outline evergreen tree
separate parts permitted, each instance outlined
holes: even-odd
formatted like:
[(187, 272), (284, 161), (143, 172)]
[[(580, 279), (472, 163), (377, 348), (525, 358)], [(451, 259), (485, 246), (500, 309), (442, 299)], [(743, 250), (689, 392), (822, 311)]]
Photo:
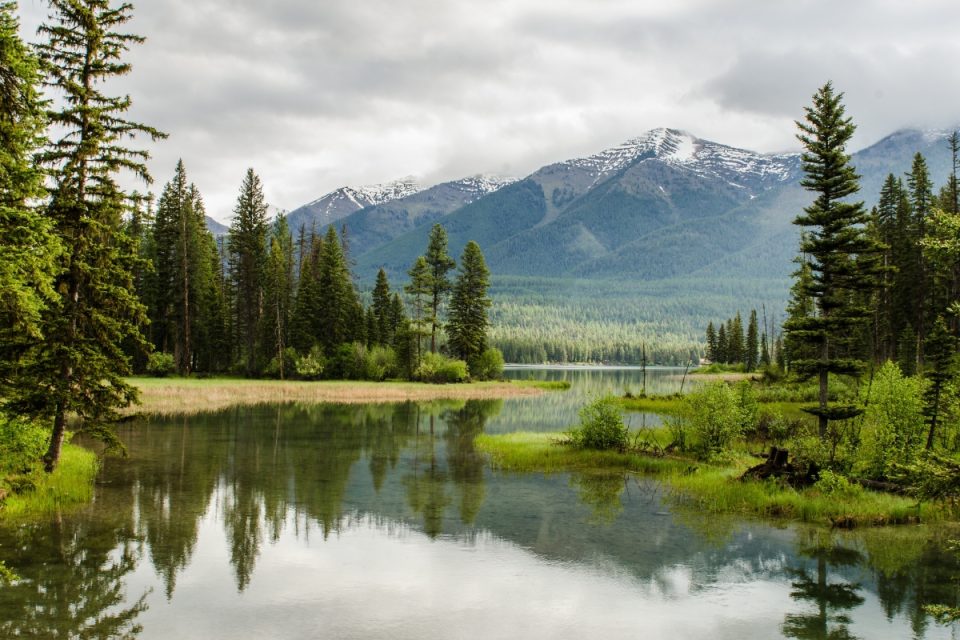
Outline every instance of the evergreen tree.
[(261, 342), (264, 361), (269, 362), (275, 358), (279, 367), (278, 372), (281, 379), (285, 378), (283, 351), (290, 345), (290, 327), (293, 310), (294, 278), (294, 257), (293, 240), (285, 216), (279, 214), (273, 223), (269, 239), (269, 251), (266, 262), (265, 272), (263, 328)]
[(0, 382), (13, 372), (2, 371), (8, 366), (15, 369), (19, 357), (30, 344), (42, 338), (41, 315), (44, 309), (57, 303), (57, 296), (51, 285), (58, 269), (58, 255), (62, 249), (47, 220), (32, 204), (44, 194), (42, 171), (33, 163), (33, 156), (43, 143), (42, 135), (45, 121), (39, 90), (39, 62), (18, 36), (17, 4), (3, 1), (0, 5)]
[(413, 309), (414, 314), (411, 329), (415, 335), (416, 347), (416, 362), (419, 363), (422, 352), (422, 342), (424, 337), (429, 334), (428, 328), (431, 324), (431, 318), (426, 314), (429, 297), (431, 293), (430, 278), (430, 268), (425, 257), (419, 256), (408, 273), (411, 280), (405, 288), (405, 292), (412, 297)]
[(933, 317), (934, 311), (942, 308), (942, 294), (934, 288), (933, 277), (921, 248), (921, 242), (927, 236), (928, 222), (933, 212), (934, 200), (931, 181), (925, 158), (918, 152), (914, 157), (910, 173), (908, 175), (908, 187), (909, 199), (913, 216), (913, 226), (914, 236), (911, 243), (915, 262), (915, 274), (910, 289), (913, 294), (912, 307), (913, 313), (910, 317), (915, 329), (917, 341), (916, 351), (918, 357), (922, 362), (923, 352), (923, 340), (929, 330), (929, 318)]
[(848, 199), (859, 190), (858, 179), (845, 147), (855, 129), (850, 118), (846, 118), (841, 94), (835, 94), (829, 81), (813, 96), (813, 105), (805, 108), (805, 120), (797, 123), (800, 130), (797, 138), (803, 143), (802, 165), (805, 175), (801, 183), (804, 188), (816, 194), (816, 199), (793, 222), (807, 230), (801, 242), (801, 251), (810, 257), (810, 277), (800, 293), (814, 301), (814, 313), (803, 317), (791, 317), (785, 327), (793, 341), (816, 349), (816, 356), (795, 360), (791, 364), (800, 375), (815, 376), (819, 379), (819, 404), (807, 411), (817, 416), (820, 438), (827, 437), (829, 420), (849, 418), (862, 412), (857, 408), (829, 406), (828, 381), (830, 374), (858, 374), (864, 364), (844, 347), (846, 339), (869, 315), (869, 311), (853, 302), (854, 295), (866, 292), (876, 286), (876, 255), (880, 248), (863, 231), (868, 217), (861, 202), (852, 202)]
[(924, 393), (924, 407), (923, 412), (928, 425), (928, 433), (926, 443), (926, 450), (932, 448), (943, 410), (945, 386), (954, 376), (956, 371), (957, 340), (949, 331), (941, 315), (936, 321), (929, 337), (925, 344), (927, 351), (925, 361), (927, 365), (925, 376), (929, 381)]
[(717, 335), (717, 346), (716, 353), (717, 355), (716, 362), (722, 363), (726, 363), (730, 360), (728, 359), (729, 347), (729, 342), (727, 336), (726, 326), (721, 322)]
[(144, 151), (124, 147), (124, 140), (143, 132), (156, 140), (164, 135), (150, 127), (123, 119), (131, 103), (129, 98), (109, 96), (96, 88), (131, 70), (121, 57), (131, 44), (142, 42), (141, 37), (116, 31), (132, 17), (128, 3), (112, 9), (107, 0), (50, 0), (50, 21), (39, 28), (47, 40), (38, 47), (53, 86), (65, 96), (60, 109), (49, 112), (49, 120), (60, 137), (50, 143), (42, 158), (52, 173), (51, 197), (47, 212), (65, 246), (61, 272), (55, 284), (61, 304), (42, 318), (44, 341), (30, 350), (16, 402), (25, 413), (52, 418), (51, 440), (43, 461), (50, 472), (59, 461), (68, 415), (79, 416), (84, 431), (118, 444), (109, 426), (119, 409), (134, 400), (137, 392), (121, 377), (129, 372), (129, 362), (122, 350), (123, 343), (144, 343), (138, 327), (145, 321), (144, 309), (133, 292), (132, 273), (136, 265), (135, 245), (123, 228), (125, 196), (114, 179), (122, 168), (149, 182)]
[(744, 363), (746, 371), (752, 371), (757, 368), (759, 343), (758, 336), (758, 323), (756, 309), (751, 310), (749, 319), (745, 347), (745, 354)]
[(245, 374), (251, 377), (256, 371), (257, 344), (263, 313), (264, 272), (267, 254), (266, 240), (268, 207), (265, 200), (260, 179), (251, 167), (247, 172), (241, 186), (228, 235), (230, 282), (235, 293), (234, 308), (237, 337)]
[(474, 240), (467, 243), (461, 258), (459, 272), (454, 286), (450, 304), (449, 320), (447, 328), (451, 350), (458, 357), (470, 363), (484, 351), (487, 346), (488, 310), (492, 302), (486, 293), (489, 287), (489, 272), (479, 245)]
[(717, 362), (717, 345), (718, 347), (716, 331), (711, 320), (708, 324), (706, 331), (706, 344), (707, 358), (713, 362)]
[(313, 346), (318, 343), (321, 296), (319, 285), (319, 263), (322, 250), (322, 240), (315, 235), (311, 233), (300, 261), (301, 265), (291, 322), (291, 344), (299, 353), (307, 354)]
[(428, 247), (424, 257), (429, 268), (429, 277), (428, 284), (430, 295), (430, 319), (431, 352), (436, 352), (436, 338), (437, 330), (440, 326), (440, 309), (451, 289), (451, 283), (448, 274), (455, 266), (455, 261), (448, 255), (446, 230), (439, 224), (435, 224), (430, 233)]
[(946, 184), (942, 187), (939, 198), (939, 208), (954, 215), (960, 215), (960, 183), (958, 183), (958, 170), (960, 170), (960, 131), (955, 130), (950, 135), (947, 142), (951, 153), (951, 171), (948, 177)]
[(729, 362), (733, 364), (740, 364), (745, 362), (745, 358), (746, 348), (745, 344), (743, 326), (740, 312), (738, 311), (735, 317), (729, 321), (727, 332)]
[[(357, 337), (356, 330), (365, 333), (361, 306), (352, 284), (343, 248), (335, 229), (331, 224), (323, 241), (318, 266), (318, 282), (320, 294), (320, 305), (318, 314), (319, 330), (316, 334), (327, 355), (332, 356), (336, 347)], [(359, 308), (360, 318), (356, 317)]]
[(392, 342), (393, 330), (391, 317), (392, 309), (390, 286), (384, 269), (380, 268), (378, 272), (372, 295), (372, 305), (371, 309), (374, 320), (372, 329), (376, 332), (375, 337), (371, 336), (371, 342), (388, 345)]

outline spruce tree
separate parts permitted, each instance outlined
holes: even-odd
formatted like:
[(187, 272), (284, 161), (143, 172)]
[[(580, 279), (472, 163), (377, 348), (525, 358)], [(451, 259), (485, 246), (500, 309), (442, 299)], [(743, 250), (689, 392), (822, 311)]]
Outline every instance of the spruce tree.
[(431, 324), (431, 316), (426, 315), (431, 291), (430, 278), (430, 268), (425, 257), (419, 256), (408, 273), (411, 282), (405, 287), (405, 292), (412, 297), (413, 315), (411, 330), (415, 333), (416, 347), (416, 362), (419, 364), (422, 353), (422, 343), (425, 336), (430, 334), (428, 329)]
[(956, 374), (957, 340), (949, 332), (942, 316), (938, 316), (930, 335), (925, 344), (927, 351), (925, 360), (927, 367), (925, 371), (925, 376), (929, 382), (924, 393), (924, 407), (923, 412), (928, 425), (928, 433), (926, 443), (926, 449), (932, 449), (938, 425), (941, 421), (943, 410), (945, 390), (946, 385)]
[(799, 293), (814, 302), (813, 314), (792, 316), (785, 326), (791, 341), (811, 348), (816, 352), (791, 362), (793, 369), (802, 375), (818, 377), (819, 386), (819, 404), (806, 410), (817, 417), (820, 439), (827, 438), (829, 421), (852, 417), (862, 412), (856, 407), (830, 406), (828, 395), (829, 374), (860, 374), (864, 363), (847, 348), (846, 340), (869, 316), (868, 310), (856, 304), (856, 295), (868, 292), (876, 286), (878, 244), (866, 235), (864, 228), (868, 218), (862, 202), (851, 202), (849, 198), (859, 191), (858, 179), (845, 148), (855, 129), (851, 119), (846, 117), (841, 94), (836, 94), (829, 82), (815, 93), (812, 106), (806, 107), (805, 120), (797, 122), (799, 139), (803, 145), (802, 167), (805, 174), (801, 186), (815, 194), (815, 200), (793, 222), (805, 230), (801, 243), (801, 252), (809, 256), (810, 277)]
[(371, 309), (374, 320), (372, 329), (377, 333), (370, 337), (372, 343), (388, 345), (392, 342), (391, 301), (391, 295), (389, 283), (384, 269), (380, 268), (377, 274), (376, 281), (372, 294), (372, 304)]
[(136, 399), (136, 390), (121, 377), (130, 371), (123, 343), (144, 343), (138, 327), (145, 321), (144, 309), (134, 293), (132, 274), (136, 266), (135, 244), (125, 232), (122, 219), (127, 199), (115, 180), (122, 168), (149, 182), (145, 152), (126, 146), (125, 141), (142, 132), (155, 140), (164, 136), (156, 129), (124, 119), (131, 99), (107, 95), (97, 88), (130, 71), (130, 65), (121, 58), (131, 45), (142, 42), (141, 37), (116, 31), (131, 18), (129, 4), (113, 8), (107, 0), (50, 0), (51, 16), (39, 31), (47, 40), (38, 47), (52, 86), (64, 96), (59, 108), (47, 114), (58, 136), (41, 156), (51, 172), (51, 197), (46, 212), (66, 248), (55, 285), (61, 303), (43, 316), (44, 341), (30, 351), (16, 403), (27, 413), (52, 419), (51, 439), (44, 460), (48, 472), (54, 470), (59, 460), (68, 414), (79, 417), (82, 430), (118, 445), (110, 426), (120, 409)]
[(721, 322), (717, 334), (716, 362), (721, 363), (728, 363), (729, 343), (726, 328), (724, 324)]
[(311, 234), (300, 259), (300, 269), (291, 321), (291, 345), (302, 354), (308, 353), (313, 346), (318, 343), (321, 296), (319, 285), (319, 262), (322, 249), (322, 240), (312, 233)]
[(228, 235), (230, 278), (235, 295), (235, 315), (237, 339), (239, 345), (245, 374), (250, 377), (257, 371), (256, 362), (258, 338), (261, 330), (263, 290), (267, 252), (266, 241), (268, 207), (265, 200), (260, 179), (252, 168), (247, 170), (238, 197)]
[(929, 331), (929, 320), (944, 306), (942, 293), (936, 290), (933, 277), (926, 258), (921, 248), (923, 239), (927, 236), (929, 219), (932, 215), (934, 202), (932, 183), (925, 159), (920, 153), (916, 153), (907, 179), (909, 199), (913, 218), (912, 224), (914, 235), (912, 241), (915, 264), (915, 277), (909, 286), (913, 296), (911, 321), (916, 332), (918, 364), (922, 364), (924, 338)]
[[(337, 347), (357, 337), (357, 331), (365, 335), (365, 327), (362, 321), (362, 309), (353, 286), (343, 248), (335, 229), (331, 224), (323, 241), (318, 266), (318, 287), (320, 294), (320, 303), (318, 313), (319, 326), (317, 336), (327, 355), (331, 357)], [(358, 319), (358, 308), (360, 315)]]
[(447, 329), (451, 351), (460, 358), (471, 364), (487, 347), (488, 311), (491, 301), (487, 294), (489, 286), (489, 272), (479, 245), (471, 240), (466, 246), (460, 260), (459, 272), (452, 292)]
[(440, 309), (451, 289), (451, 284), (448, 274), (455, 266), (455, 262), (448, 254), (448, 244), (446, 230), (439, 224), (435, 224), (430, 233), (428, 247), (424, 257), (429, 268), (429, 277), (428, 284), (430, 295), (430, 319), (431, 352), (436, 352), (436, 338), (437, 330), (440, 326)]
[(758, 362), (758, 352), (759, 348), (758, 331), (758, 323), (756, 311), (754, 308), (751, 312), (748, 323), (747, 335), (745, 345), (745, 352), (744, 363), (746, 371), (752, 371), (756, 369)]
[(58, 298), (51, 285), (58, 269), (58, 255), (62, 249), (48, 221), (34, 205), (44, 195), (42, 170), (33, 163), (33, 157), (43, 144), (44, 112), (39, 90), (41, 79), (38, 61), (18, 36), (17, 5), (13, 2), (2, 2), (0, 6), (0, 279), (0, 382), (13, 372), (1, 370), (9, 367), (14, 371), (20, 355), (33, 343), (42, 339), (41, 313), (49, 306), (56, 305)]
[(708, 359), (713, 362), (717, 362), (717, 338), (715, 329), (711, 320), (708, 324), (706, 331), (706, 354)]
[(293, 240), (285, 216), (279, 214), (272, 225), (268, 241), (269, 249), (265, 268), (264, 301), (264, 317), (262, 325), (261, 347), (263, 361), (268, 362), (275, 359), (279, 367), (277, 372), (282, 380), (286, 377), (285, 364), (282, 352), (290, 345), (290, 328), (293, 309), (294, 281), (294, 255)]

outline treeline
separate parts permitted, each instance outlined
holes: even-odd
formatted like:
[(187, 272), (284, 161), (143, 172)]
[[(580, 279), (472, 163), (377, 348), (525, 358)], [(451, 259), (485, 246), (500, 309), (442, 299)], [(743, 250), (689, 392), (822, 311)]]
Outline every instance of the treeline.
[(410, 281), (400, 290), (393, 288), (382, 268), (366, 304), (351, 277), (349, 238), (330, 225), (323, 234), (301, 226), (295, 238), (282, 214), (270, 221), (260, 178), (249, 169), (241, 185), (228, 234), (219, 244), (205, 227), (205, 212), (201, 196), (180, 162), (153, 209), (151, 199), (138, 199), (127, 230), (142, 249), (143, 268), (136, 278), (138, 296), (144, 304), (150, 321), (146, 332), (153, 354), (130, 350), (137, 370), (157, 374), (236, 374), (251, 377), (384, 379), (388, 377), (448, 381), (497, 376), (503, 362), (486, 345), (489, 274), (479, 245), (469, 242), (461, 258), (459, 272), (452, 278), (456, 262), (448, 255), (446, 231), (435, 224), (426, 251), (409, 270)]
[[(715, 327), (712, 321), (708, 323), (705, 336), (706, 358), (712, 362), (740, 366), (746, 371), (753, 371), (759, 368), (768, 366), (775, 362), (783, 364), (783, 348), (782, 339), (771, 324), (769, 332), (765, 310), (763, 316), (764, 326), (762, 330), (758, 328), (758, 315), (756, 309), (751, 309), (745, 332), (740, 312)], [(767, 336), (776, 336), (773, 340)]]

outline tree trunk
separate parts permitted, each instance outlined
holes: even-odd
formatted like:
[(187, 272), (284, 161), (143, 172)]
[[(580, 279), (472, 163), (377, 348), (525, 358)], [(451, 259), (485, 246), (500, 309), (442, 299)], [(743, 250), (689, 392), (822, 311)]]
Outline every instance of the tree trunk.
[(56, 408), (54, 422), (49, 446), (47, 451), (43, 458), (44, 466), (46, 473), (52, 473), (55, 469), (61, 456), (62, 446), (65, 434), (65, 428), (66, 418), (64, 408), (62, 403), (58, 402)]

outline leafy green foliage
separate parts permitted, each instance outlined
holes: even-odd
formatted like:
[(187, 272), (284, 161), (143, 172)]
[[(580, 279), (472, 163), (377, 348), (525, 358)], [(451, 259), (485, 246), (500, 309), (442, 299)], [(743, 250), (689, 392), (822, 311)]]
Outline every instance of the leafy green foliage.
[(320, 379), (324, 372), (326, 364), (326, 360), (322, 348), (318, 345), (314, 345), (307, 354), (299, 357), (295, 360), (294, 366), (297, 377), (307, 380), (313, 380)]
[(156, 377), (165, 377), (173, 373), (176, 369), (176, 363), (173, 355), (165, 352), (152, 352), (148, 358), (146, 369), (149, 374)]
[(28, 472), (36, 466), (44, 453), (47, 442), (48, 432), (43, 426), (33, 421), (0, 414), (0, 476), (11, 474), (23, 474)]
[(705, 385), (683, 397), (678, 416), (669, 421), (675, 445), (682, 449), (689, 447), (701, 457), (708, 457), (721, 452), (735, 439), (743, 433), (745, 426), (756, 419), (756, 401), (748, 385), (742, 385), (736, 389), (723, 382), (716, 382)]
[(877, 372), (872, 385), (870, 401), (864, 416), (865, 449), (863, 473), (872, 478), (886, 478), (894, 465), (910, 465), (924, 448), (926, 433), (923, 414), (923, 382), (915, 377), (904, 377), (895, 363), (887, 362)]
[(496, 380), (502, 378), (504, 366), (504, 359), (502, 354), (497, 348), (488, 348), (468, 363), (471, 378), (478, 380)]
[(439, 383), (452, 383), (465, 381), (468, 376), (467, 364), (463, 361), (449, 358), (440, 354), (428, 352), (424, 354), (415, 373), (415, 378), (424, 382)]
[(619, 402), (613, 396), (604, 396), (595, 399), (579, 410), (580, 423), (578, 427), (569, 431), (569, 437), (574, 446), (587, 449), (624, 451), (628, 444), (628, 430), (623, 420)]

